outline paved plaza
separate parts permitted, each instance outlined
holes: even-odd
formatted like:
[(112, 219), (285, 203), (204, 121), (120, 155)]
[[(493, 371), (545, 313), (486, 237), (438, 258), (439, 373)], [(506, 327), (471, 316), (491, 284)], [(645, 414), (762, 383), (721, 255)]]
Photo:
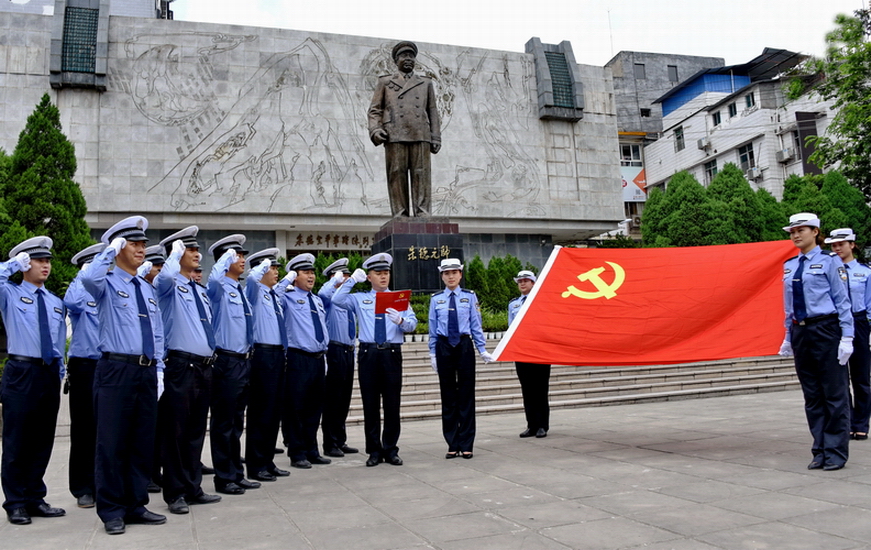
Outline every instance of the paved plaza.
[[(69, 438), (59, 435), (47, 477), (50, 504), (67, 508), (66, 517), (54, 519), (35, 518), (30, 526), (0, 525), (0, 548), (20, 550), (104, 549), (169, 550), (277, 549), (366, 550), (411, 549), (648, 549), (854, 549), (871, 547), (871, 441), (853, 442), (848, 467), (836, 472), (808, 471), (810, 441), (799, 390), (696, 400), (553, 411), (548, 438), (521, 439), (516, 436), (526, 426), (521, 413), (479, 417), (474, 459), (447, 459), (438, 421), (405, 422), (399, 449), (406, 465), (365, 468), (365, 454), (353, 455), (310, 470), (293, 470), (291, 475), (240, 496), (225, 496), (219, 504), (191, 507), (190, 515), (170, 515), (158, 494), (150, 508), (169, 517), (163, 526), (130, 525), (123, 536), (107, 536), (93, 510), (78, 509), (66, 488)], [(353, 426), (349, 444), (363, 446), (362, 427)], [(289, 468), (286, 455), (277, 461), (280, 467)], [(203, 486), (213, 493), (211, 478)]]

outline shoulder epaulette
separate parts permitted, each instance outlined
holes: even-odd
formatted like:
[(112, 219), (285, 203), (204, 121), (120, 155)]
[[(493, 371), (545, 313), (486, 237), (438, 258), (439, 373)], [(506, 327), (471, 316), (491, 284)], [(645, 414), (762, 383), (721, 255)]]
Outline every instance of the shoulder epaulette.
[(799, 255), (795, 255), (797, 256), (794, 256), (785, 260), (784, 263), (788, 262), (795, 259), (799, 257)]
[(828, 251), (824, 251), (823, 254), (826, 255), (833, 257), (835, 257), (838, 255), (834, 252)]
[(472, 294), (474, 294), (476, 293), (472, 290), (464, 288), (461, 288), (461, 291), (464, 292)]

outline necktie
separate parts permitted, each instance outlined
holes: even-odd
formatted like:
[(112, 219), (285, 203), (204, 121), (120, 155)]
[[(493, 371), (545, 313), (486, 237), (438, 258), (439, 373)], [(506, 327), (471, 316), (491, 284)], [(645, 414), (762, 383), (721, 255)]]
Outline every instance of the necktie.
[(53, 361), (54, 357), (53, 345), (51, 335), (51, 331), (48, 319), (48, 315), (44, 298), (44, 291), (41, 287), (36, 290), (37, 298), (38, 320), (39, 324), (41, 356), (44, 363), (49, 364)]
[(282, 344), (282, 346), (286, 348), (288, 346), (284, 315), (278, 305), (277, 300), (277, 296), (274, 290), (270, 290), (270, 293), (279, 327), (279, 332)]
[(348, 325), (349, 337), (352, 343), (356, 336), (356, 325), (355, 323), (354, 314), (350, 312), (347, 313), (348, 321)]
[(521, 305), (523, 305), (524, 304), (527, 297), (526, 295), (525, 295), (521, 297)]
[(135, 293), (142, 339), (142, 349), (143, 353), (150, 361), (154, 356), (154, 340), (151, 323), (146, 304), (141, 290), (139, 277), (134, 276), (132, 282), (135, 287)]
[(451, 346), (455, 346), (460, 342), (460, 338), (458, 316), (456, 306), (455, 294), (451, 292), (449, 303), (448, 321), (447, 325), (448, 335), (448, 341)]
[(803, 286), (802, 277), (803, 267), (806, 257), (800, 255), (798, 267), (792, 279), (793, 305), (794, 318), (798, 321), (802, 321), (807, 317), (807, 313), (805, 299), (803, 291)]
[(207, 339), (208, 344), (211, 349), (215, 349), (215, 340), (212, 326), (211, 325), (206, 314), (205, 309), (198, 292), (197, 283), (194, 281), (190, 281), (189, 285), (190, 285), (194, 294), (194, 297), (201, 323)]
[(847, 276), (846, 287), (848, 294), (848, 298), (851, 304), (851, 310), (852, 308), (852, 304), (853, 304), (851, 292), (850, 288), (849, 267), (849, 265), (845, 264), (844, 266)]
[(387, 339), (386, 334), (386, 329), (385, 314), (375, 314), (375, 343), (380, 345), (386, 343)]
[(314, 325), (315, 335), (316, 341), (323, 344), (324, 338), (324, 333), (321, 321), (316, 307), (313, 300), (312, 294), (309, 291), (308, 295), (308, 299), (310, 307), (313, 325)]
[(248, 302), (244, 295), (243, 290), (240, 284), (237, 284), (237, 290), (242, 301), (243, 305), (246, 323), (246, 327), (247, 341), (249, 345), (253, 343), (253, 320)]

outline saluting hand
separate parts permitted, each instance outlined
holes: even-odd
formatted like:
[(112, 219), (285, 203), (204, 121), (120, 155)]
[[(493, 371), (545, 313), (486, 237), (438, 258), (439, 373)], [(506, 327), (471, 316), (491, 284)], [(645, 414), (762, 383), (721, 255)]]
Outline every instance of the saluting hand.
[(362, 269), (358, 268), (352, 273), (351, 278), (357, 283), (361, 283), (366, 281), (367, 277), (366, 272)]
[(178, 261), (180, 260), (185, 251), (186, 247), (184, 243), (180, 238), (172, 243), (172, 250), (170, 256), (173, 260)]
[(122, 249), (126, 247), (127, 241), (122, 237), (118, 237), (113, 239), (111, 243), (107, 247), (114, 250), (116, 255), (119, 254)]
[(16, 255), (14, 259), (19, 265), (22, 272), (28, 271), (31, 267), (31, 260), (29, 254), (26, 252), (21, 252)]

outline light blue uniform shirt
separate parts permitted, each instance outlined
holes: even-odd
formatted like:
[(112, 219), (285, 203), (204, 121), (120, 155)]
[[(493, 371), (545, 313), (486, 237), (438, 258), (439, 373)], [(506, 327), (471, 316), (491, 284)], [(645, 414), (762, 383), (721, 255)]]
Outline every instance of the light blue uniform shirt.
[[(280, 322), (276, 314), (272, 299), (270, 287), (260, 282), (266, 271), (258, 270), (259, 266), (250, 270), (246, 281), (245, 294), (251, 306), (251, 310), (254, 320), (254, 343), (273, 345), (282, 345), (280, 330), (285, 330), (284, 326), (280, 326)], [(281, 294), (277, 294), (275, 303), (278, 305), (279, 311), (283, 311), (283, 302)]]
[[(454, 292), (458, 318), (458, 326), (460, 335), (470, 335), (479, 353), (484, 353), (486, 349), (482, 326), (482, 321), (476, 294), (472, 291), (458, 287)], [(434, 355), (436, 351), (437, 336), (448, 336), (448, 316), (451, 291), (446, 289), (431, 296), (429, 315), (429, 342), (430, 354)]]
[[(350, 293), (356, 282), (352, 279), (348, 279), (333, 293), (332, 304), (350, 310), (356, 315), (359, 333), (358, 337), (360, 342), (375, 343), (375, 309), (376, 291)], [(388, 319), (385, 314), (386, 343), (404, 343), (403, 333), (409, 333), (414, 331), (417, 325), (417, 318), (410, 304), (408, 309), (402, 313), (402, 323), (397, 325)]]
[[(802, 273), (802, 282), (808, 318), (837, 313), (843, 337), (853, 337), (854, 333), (853, 320), (846, 282), (846, 270), (840, 258), (823, 252), (818, 245), (807, 254)], [(784, 293), (785, 325), (788, 332), (791, 328), (794, 320), (793, 305), (793, 291), (792, 278), (799, 265), (800, 255), (785, 261), (783, 279)]]
[(99, 342), (100, 338), (98, 320), (97, 303), (92, 295), (85, 290), (81, 280), (81, 271), (69, 285), (63, 300), (68, 311), (72, 326), (72, 335), (68, 352), (69, 357), (96, 359), (100, 358)]
[(849, 287), (849, 296), (852, 305), (851, 309), (853, 313), (858, 313), (871, 311), (871, 268), (855, 259), (845, 264), (847, 272)]
[[(132, 280), (137, 277), (117, 268), (109, 271), (110, 266), (116, 255), (114, 248), (107, 248), (92, 260), (91, 264), (80, 273), (81, 281), (85, 290), (91, 294), (97, 303), (100, 332), (99, 348), (101, 352), (135, 355), (142, 355), (144, 350), (136, 294), (136, 288)], [(163, 326), (159, 319), (161, 314), (153, 288), (143, 278), (138, 278), (150, 319), (154, 341), (154, 357), (157, 361), (157, 371), (163, 371), (164, 345)]]
[(319, 321), (324, 335), (323, 342), (318, 342), (315, 337), (315, 332), (309, 299), (309, 292), (302, 290), (295, 286), (288, 286), (283, 294), (286, 330), (289, 348), (295, 348), (312, 353), (327, 351), (329, 336), (325, 320), (326, 314), (322, 300), (316, 295), (312, 295), (312, 300), (315, 306)]
[(170, 256), (155, 279), (158, 302), (162, 313), (166, 338), (166, 349), (186, 352), (207, 357), (211, 356), (214, 350), (209, 347), (195, 300), (201, 300), (209, 323), (211, 323), (211, 308), (204, 289), (195, 283), (191, 285), (192, 280), (181, 275), (179, 260)]
[(226, 276), (230, 261), (225, 258), (223, 262), (219, 261), (213, 267), (206, 286), (213, 313), (212, 324), (217, 348), (237, 353), (247, 353), (253, 343), (248, 340), (247, 331), (247, 322), (245, 312), (246, 299), (238, 281)]
[(352, 337), (351, 333), (349, 317), (356, 325), (356, 315), (354, 311), (340, 307), (336, 304), (332, 304), (332, 299), (336, 292), (337, 288), (331, 279), (319, 290), (318, 295), (325, 304), (327, 317), (326, 318), (329, 336), (329, 340), (338, 342), (342, 344), (354, 346), (356, 339), (356, 332)]
[(38, 358), (42, 357), (37, 306), (37, 289), (42, 288), (52, 337), (53, 356), (59, 359), (59, 375), (62, 379), (65, 373), (64, 354), (66, 343), (66, 333), (65, 314), (63, 302), (59, 298), (43, 287), (38, 287), (24, 280), (20, 285), (9, 281), (9, 277), (21, 269), (20, 265), (15, 259), (0, 263), (0, 308), (7, 333), (7, 346), (9, 354)]
[(513, 322), (518, 313), (525, 302), (525, 299), (528, 299), (528, 295), (522, 295), (511, 300), (508, 305), (508, 325), (510, 326)]

